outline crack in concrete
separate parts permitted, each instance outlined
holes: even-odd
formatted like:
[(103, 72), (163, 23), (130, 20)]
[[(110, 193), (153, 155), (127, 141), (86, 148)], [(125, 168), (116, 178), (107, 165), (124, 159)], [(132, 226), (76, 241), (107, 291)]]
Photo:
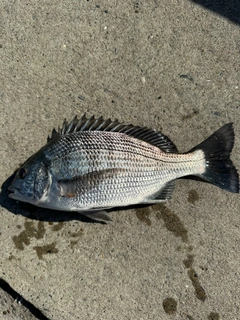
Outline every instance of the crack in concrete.
[(31, 314), (37, 318), (35, 319), (44, 320), (51, 320), (45, 316), (41, 311), (30, 302), (25, 299), (10, 286), (6, 281), (1, 278), (0, 279), (0, 288), (12, 297), (17, 303), (21, 303), (25, 308), (29, 310), (30, 313), (33, 313)]

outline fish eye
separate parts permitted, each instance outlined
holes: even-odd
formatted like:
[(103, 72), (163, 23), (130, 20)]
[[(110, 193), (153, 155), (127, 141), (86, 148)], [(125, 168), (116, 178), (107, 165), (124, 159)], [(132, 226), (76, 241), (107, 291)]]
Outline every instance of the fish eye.
[(18, 172), (18, 175), (20, 179), (22, 179), (26, 176), (27, 172), (25, 168), (21, 168)]

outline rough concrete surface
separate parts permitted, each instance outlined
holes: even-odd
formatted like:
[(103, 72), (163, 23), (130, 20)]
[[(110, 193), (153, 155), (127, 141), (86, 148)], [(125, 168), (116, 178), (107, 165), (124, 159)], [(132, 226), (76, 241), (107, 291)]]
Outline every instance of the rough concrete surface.
[[(181, 151), (187, 151), (227, 122), (234, 122), (236, 136), (232, 159), (240, 170), (240, 34), (238, 20), (239, 1), (219, 2), (225, 4), (225, 10), (215, 10), (203, 0), (203, 5), (186, 0), (114, 1), (79, 0), (49, 1), (1, 0), (0, 5), (0, 177), (2, 184), (0, 206), (0, 278), (24, 299), (44, 314), (46, 319), (58, 320), (93, 319), (163, 319), (212, 319), (240, 320), (240, 206), (239, 195), (228, 193), (209, 184), (186, 179), (178, 181), (172, 200), (163, 205), (111, 211), (112, 222), (105, 225), (84, 220), (80, 215), (41, 209), (9, 199), (7, 189), (13, 171), (44, 144), (53, 127), (60, 125), (64, 119), (83, 114), (116, 118), (125, 122), (159, 129), (173, 140)], [(1, 300), (9, 294), (9, 307), (1, 303), (0, 319), (9, 319), (8, 309), (12, 314), (11, 319), (21, 319), (20, 315), (12, 311), (10, 293), (0, 290)], [(236, 18), (231, 19), (231, 8)], [(27, 308), (19, 302), (18, 307)]]
[(17, 319), (32, 320), (36, 319), (29, 310), (23, 307), (22, 306), (20, 302), (14, 300), (10, 295), (0, 288), (0, 301), (1, 315), (1, 319), (8, 320)]

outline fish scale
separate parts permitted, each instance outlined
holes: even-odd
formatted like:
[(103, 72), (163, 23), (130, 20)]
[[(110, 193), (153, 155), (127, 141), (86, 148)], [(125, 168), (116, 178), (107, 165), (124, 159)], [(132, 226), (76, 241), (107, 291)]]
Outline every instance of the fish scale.
[(19, 169), (13, 182), (9, 189), (11, 198), (32, 203), (39, 206), (53, 209), (69, 211), (78, 211), (96, 219), (108, 219), (107, 215), (102, 212), (103, 208), (108, 208), (143, 203), (156, 203), (165, 201), (171, 197), (175, 184), (175, 180), (183, 176), (196, 175), (222, 188), (235, 193), (239, 193), (239, 180), (237, 171), (230, 159), (230, 155), (234, 141), (234, 135), (232, 124), (225, 125), (207, 139), (187, 153), (180, 154), (170, 139), (155, 130), (122, 124), (117, 121), (90, 118), (83, 116), (79, 121), (76, 117), (68, 124), (65, 120), (62, 127), (58, 132), (54, 129), (48, 143), (34, 155)]

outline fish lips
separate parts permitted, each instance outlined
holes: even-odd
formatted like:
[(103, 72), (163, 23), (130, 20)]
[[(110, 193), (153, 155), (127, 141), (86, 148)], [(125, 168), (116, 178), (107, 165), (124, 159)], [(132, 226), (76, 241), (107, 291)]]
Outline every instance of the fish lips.
[(11, 185), (8, 188), (8, 189), (11, 193), (8, 194), (9, 198), (16, 200), (22, 201), (25, 202), (32, 202), (33, 198), (32, 200), (31, 197), (25, 195), (20, 192), (21, 188), (21, 187), (18, 182), (18, 180), (14, 181), (13, 181)]
[(15, 181), (17, 180), (13, 181), (9, 187), (8, 186), (8, 190), (12, 193), (8, 193), (10, 194), (8, 195), (10, 199), (11, 198), (17, 200), (21, 200), (23, 197), (23, 195), (21, 194), (17, 185), (17, 181)]
[(8, 190), (12, 192), (8, 194), (9, 198), (17, 200), (21, 200), (22, 198), (22, 196), (18, 190), (10, 186), (8, 189)]

